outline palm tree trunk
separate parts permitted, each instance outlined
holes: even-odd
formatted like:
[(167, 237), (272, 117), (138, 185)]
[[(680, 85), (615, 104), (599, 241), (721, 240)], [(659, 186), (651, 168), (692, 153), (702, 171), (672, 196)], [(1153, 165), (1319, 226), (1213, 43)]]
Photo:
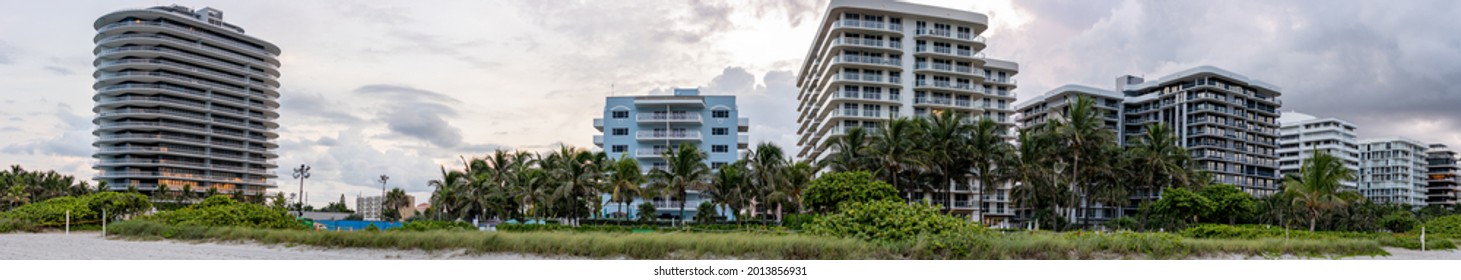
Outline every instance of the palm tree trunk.
[(782, 202), (777, 202), (777, 219), (776, 219), (779, 225), (780, 224), (782, 220), (782, 216), (783, 212)]
[(976, 187), (980, 190), (976, 196), (976, 204), (974, 207), (975, 211), (977, 211), (976, 220), (980, 225), (985, 225), (984, 219), (984, 201), (983, 197), (985, 194), (986, 186), (984, 180), (980, 180), (980, 185)]

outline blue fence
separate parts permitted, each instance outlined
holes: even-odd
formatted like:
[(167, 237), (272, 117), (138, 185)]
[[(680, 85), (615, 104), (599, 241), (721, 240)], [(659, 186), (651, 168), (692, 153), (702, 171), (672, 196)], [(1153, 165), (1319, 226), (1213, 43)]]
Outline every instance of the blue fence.
[(334, 221), (328, 220), (316, 220), (314, 223), (324, 225), (326, 230), (356, 231), (364, 229), (373, 223), (378, 228), (383, 230), (385, 229), (401, 227), (403, 223), (397, 222), (371, 221), (336, 220)]

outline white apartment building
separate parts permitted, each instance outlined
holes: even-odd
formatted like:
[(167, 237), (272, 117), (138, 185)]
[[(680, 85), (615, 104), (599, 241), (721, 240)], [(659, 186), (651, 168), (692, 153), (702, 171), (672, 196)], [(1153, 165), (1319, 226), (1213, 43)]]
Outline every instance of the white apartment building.
[(1356, 176), (1356, 180), (1348, 180), (1340, 183), (1348, 189), (1357, 190), (1360, 167), (1359, 146), (1356, 141), (1356, 126), (1346, 121), (1334, 118), (1320, 118), (1310, 115), (1292, 111), (1283, 113), (1279, 120), (1281, 124), (1279, 143), (1279, 173), (1280, 177), (1298, 173), (1303, 163), (1310, 158), (1315, 150), (1325, 152), (1342, 160), (1345, 166)]
[(271, 43), (246, 34), (242, 28), (223, 21), (223, 12), (212, 8), (193, 9), (175, 5), (138, 9), (123, 9), (103, 15), (94, 22), (95, 108), (95, 136), (97, 180), (108, 182), (113, 189), (135, 188), (149, 192), (164, 184), (175, 191), (186, 185), (199, 192), (214, 189), (224, 193), (262, 194), (266, 188), (274, 188), (277, 129), (279, 86), (280, 49)]
[[(1017, 63), (985, 57), (986, 39), (979, 35), (988, 28), (988, 17), (983, 14), (967, 11), (893, 1), (833, 0), (822, 18), (816, 37), (809, 49), (798, 78), (798, 158), (821, 160), (836, 152), (830, 148), (837, 138), (853, 127), (875, 128), (890, 118), (929, 116), (947, 111), (963, 114), (971, 119), (986, 118), (1013, 126), (1011, 105), (1015, 100)], [(1007, 187), (986, 199), (988, 223), (998, 226), (1010, 214)], [(970, 189), (950, 190), (950, 197), (934, 198), (936, 202), (952, 206), (956, 213), (973, 213), (976, 192)]]
[(1428, 167), (1427, 158), (1427, 145), (1419, 141), (1403, 138), (1384, 138), (1359, 140), (1361, 168), (1359, 187), (1360, 192), (1372, 202), (1410, 205), (1414, 207), (1421, 207), (1425, 205)]
[[(382, 208), (384, 201), (382, 196), (369, 196), (367, 197), (357, 197), (356, 209), (356, 213), (360, 215), (364, 221), (379, 221), (383, 220), (383, 216)], [(417, 210), (414, 196), (407, 195), (407, 206), (399, 208), (398, 211), (402, 220), (411, 217)]]

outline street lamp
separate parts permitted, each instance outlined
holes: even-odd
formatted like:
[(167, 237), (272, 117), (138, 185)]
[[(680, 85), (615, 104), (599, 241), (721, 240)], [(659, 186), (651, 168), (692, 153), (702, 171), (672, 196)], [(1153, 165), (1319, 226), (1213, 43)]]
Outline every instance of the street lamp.
[(382, 195), (379, 201), (380, 206), (377, 211), (379, 220), (384, 221), (385, 206), (386, 194), (386, 186), (387, 182), (390, 178), (387, 175), (383, 174), (379, 178), (378, 182), (382, 183)]
[(300, 168), (295, 168), (293, 173), (293, 177), (300, 180), (300, 189), (299, 196), (300, 200), (297, 208), (297, 212), (300, 217), (303, 217), (303, 186), (304, 180), (310, 177), (310, 173), (311, 167), (305, 164), (301, 164)]

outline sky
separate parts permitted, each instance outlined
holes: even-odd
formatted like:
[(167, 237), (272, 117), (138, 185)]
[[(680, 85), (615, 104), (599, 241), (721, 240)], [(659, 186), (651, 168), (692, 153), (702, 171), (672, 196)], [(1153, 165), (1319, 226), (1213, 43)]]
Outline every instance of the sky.
[[(439, 177), (441, 168), (460, 168), (462, 158), (479, 157), (497, 149), (544, 151), (562, 145), (592, 148), (592, 119), (601, 115), (605, 96), (662, 93), (676, 87), (699, 87), (703, 94), (738, 95), (741, 115), (751, 117), (751, 142), (773, 142), (793, 151), (795, 135), (796, 73), (826, 11), (827, 1), (410, 1), (0, 1), (0, 51), (0, 130), (0, 164), (92, 177), (92, 88), (94, 19), (113, 10), (174, 4), (222, 9), (225, 20), (282, 48), (278, 190), (297, 193), (290, 169), (307, 162), (314, 172), (304, 185), (310, 203), (319, 207), (344, 195), (352, 208), (355, 196), (378, 194), (380, 174), (390, 175), (389, 187), (402, 188), (424, 203), (431, 190), (426, 182)], [(988, 14), (987, 56), (1020, 63), (1018, 97), (1024, 100), (1066, 83), (1111, 88), (1120, 74), (1154, 77), (1201, 65), (1218, 66), (1283, 88), (1284, 109), (1357, 123), (1361, 138), (1398, 136), (1458, 146), (1461, 142), (1461, 71), (1461, 1), (1350, 1), (918, 0), (913, 2)]]

